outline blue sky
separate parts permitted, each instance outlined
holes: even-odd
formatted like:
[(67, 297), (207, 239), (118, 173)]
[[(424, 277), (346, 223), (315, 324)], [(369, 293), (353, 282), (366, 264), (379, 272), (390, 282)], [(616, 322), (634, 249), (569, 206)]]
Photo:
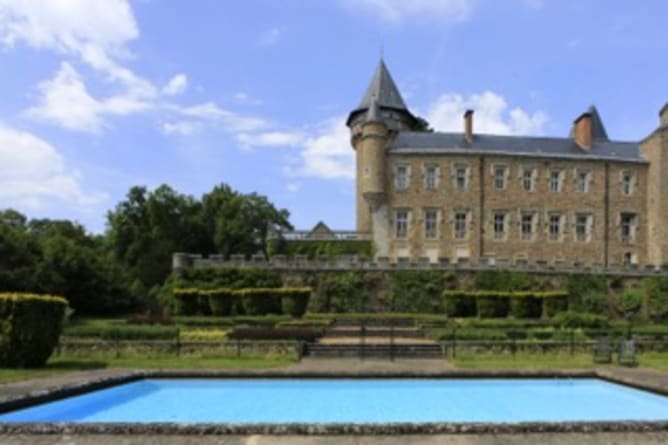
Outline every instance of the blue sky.
[(657, 112), (668, 99), (668, 39), (665, 32), (666, 1), (568, 0), (363, 0), (298, 1), (136, 0), (0, 0), (0, 208), (13, 207), (32, 217), (75, 218), (93, 232), (104, 231), (106, 214), (133, 185), (157, 186), (166, 182), (179, 191), (198, 196), (222, 181), (243, 192), (257, 191), (291, 212), (291, 221), (297, 228), (309, 228), (321, 219), (338, 229), (354, 228), (353, 156), (344, 122), (347, 113), (358, 104), (383, 51), (386, 62), (411, 110), (428, 119), (436, 130), (460, 131), (462, 111), (474, 107), (477, 132), (566, 136), (573, 120), (592, 103), (598, 107), (611, 139), (640, 140), (658, 126)]

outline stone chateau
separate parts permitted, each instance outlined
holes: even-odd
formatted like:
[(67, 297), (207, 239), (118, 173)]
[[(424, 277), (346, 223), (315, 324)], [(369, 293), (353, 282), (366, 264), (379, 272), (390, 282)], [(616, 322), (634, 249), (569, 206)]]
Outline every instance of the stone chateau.
[(663, 265), (668, 263), (668, 104), (661, 109), (659, 127), (639, 142), (610, 141), (597, 109), (593, 106), (576, 118), (568, 138), (505, 136), (475, 133), (475, 110), (468, 110), (463, 116), (462, 131), (455, 133), (434, 132), (426, 130), (424, 121), (413, 115), (406, 105), (383, 60), (381, 60), (360, 103), (348, 116), (352, 147), (356, 153), (356, 230), (360, 236), (370, 236), (374, 242), (377, 259), (396, 261), (465, 262), (495, 264), (536, 264), (548, 266), (589, 266), (605, 268), (627, 265)]

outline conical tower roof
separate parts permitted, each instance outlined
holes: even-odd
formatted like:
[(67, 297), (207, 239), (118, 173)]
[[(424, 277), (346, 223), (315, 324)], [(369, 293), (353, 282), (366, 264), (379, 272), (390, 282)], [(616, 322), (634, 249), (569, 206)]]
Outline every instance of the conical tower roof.
[(366, 109), (370, 107), (374, 97), (379, 107), (393, 108), (407, 111), (406, 105), (382, 58), (381, 58), (370, 83), (357, 109)]
[[(374, 101), (378, 110), (389, 109), (405, 113), (411, 120), (415, 120), (414, 116), (410, 113), (383, 59), (381, 58), (375, 71), (368, 87), (365, 92), (359, 105), (349, 115), (347, 122), (349, 125), (353, 118), (363, 112), (367, 112), (371, 109)], [(374, 110), (372, 114), (377, 112), (379, 118), (378, 112)]]

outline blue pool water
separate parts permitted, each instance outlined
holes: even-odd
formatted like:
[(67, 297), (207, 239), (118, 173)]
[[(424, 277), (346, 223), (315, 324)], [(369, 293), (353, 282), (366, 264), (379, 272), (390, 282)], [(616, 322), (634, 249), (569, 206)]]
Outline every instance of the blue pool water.
[(668, 398), (596, 379), (379, 379), (372, 380), (334, 379), (325, 380), (271, 379), (147, 379), (0, 415), (0, 422), (215, 422), (238, 423), (325, 423), (456, 422), (589, 421), (642, 420), (668, 420)]

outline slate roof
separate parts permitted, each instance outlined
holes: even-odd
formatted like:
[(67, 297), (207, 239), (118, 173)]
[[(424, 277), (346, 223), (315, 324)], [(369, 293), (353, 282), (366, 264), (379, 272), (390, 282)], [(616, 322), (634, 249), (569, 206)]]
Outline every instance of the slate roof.
[(594, 160), (601, 160), (648, 163), (640, 154), (639, 144), (634, 142), (624, 142), (595, 139), (590, 150), (585, 151), (580, 148), (569, 138), (489, 135), (485, 134), (475, 134), (471, 145), (466, 141), (463, 133), (423, 132), (398, 132), (389, 147), (389, 153), (420, 154), (466, 154), (516, 156)]
[(371, 106), (375, 98), (378, 108), (387, 108), (402, 111), (412, 116), (405, 103), (383, 59), (381, 58), (368, 87), (358, 107), (350, 113), (347, 123), (349, 124), (353, 116), (360, 112), (368, 110)]

